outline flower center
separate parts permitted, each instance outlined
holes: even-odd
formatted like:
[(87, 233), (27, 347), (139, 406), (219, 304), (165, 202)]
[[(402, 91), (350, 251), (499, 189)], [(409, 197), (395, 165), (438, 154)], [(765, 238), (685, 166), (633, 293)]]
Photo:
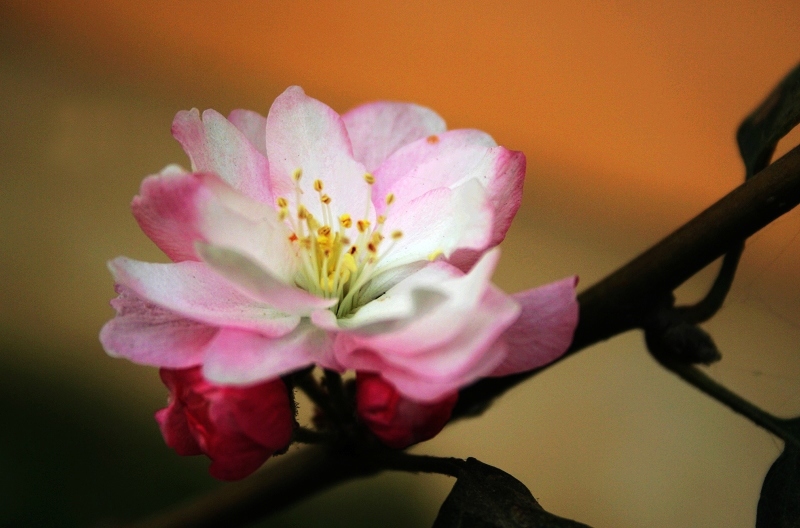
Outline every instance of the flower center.
[(291, 229), (290, 240), (300, 261), (299, 271), (295, 277), (296, 285), (318, 296), (340, 300), (330, 308), (339, 318), (349, 315), (371, 299), (363, 298), (363, 288), (374, 275), (377, 264), (389, 252), (396, 241), (402, 237), (402, 232), (396, 230), (390, 234), (391, 244), (383, 251), (378, 251), (386, 238), (382, 231), (395, 196), (391, 193), (387, 195), (385, 201), (387, 206), (383, 215), (378, 216), (374, 227), (368, 218), (372, 199), (372, 187), (375, 178), (369, 173), (363, 175), (369, 190), (367, 195), (364, 216), (356, 221), (348, 211), (336, 217), (331, 208), (331, 197), (325, 193), (323, 181), (318, 179), (312, 183), (321, 206), (322, 218), (316, 218), (302, 203), (303, 192), (299, 184), (302, 177), (302, 169), (296, 169), (292, 175), (295, 193), (295, 211), (290, 211), (287, 199), (283, 197), (277, 198), (279, 218), (287, 222)]

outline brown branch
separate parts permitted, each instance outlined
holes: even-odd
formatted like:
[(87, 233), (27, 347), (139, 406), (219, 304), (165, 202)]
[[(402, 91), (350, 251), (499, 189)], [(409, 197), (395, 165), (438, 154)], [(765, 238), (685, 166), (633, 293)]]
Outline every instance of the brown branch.
[[(587, 347), (638, 326), (642, 313), (656, 301), (665, 297), (689, 278), (741, 242), (796, 206), (800, 203), (800, 146), (791, 151), (721, 199), (696, 217), (630, 262), (579, 295), (580, 319), (573, 343), (569, 350), (559, 361)], [(454, 413), (455, 417), (479, 414), (494, 398), (553, 364), (541, 369), (506, 377), (482, 380), (462, 391)]]
[[(572, 347), (561, 359), (600, 341), (636, 327), (643, 308), (648, 309), (655, 300), (662, 299), (689, 278), (739, 243), (800, 203), (800, 146), (791, 151), (641, 255), (579, 295), (580, 319)], [(372, 474), (387, 468), (405, 469), (400, 462), (390, 457), (382, 460), (370, 449), (346, 453), (319, 446), (311, 446), (268, 464), (262, 472), (240, 483), (225, 486), (208, 496), (135, 526), (169, 528), (188, 526), (241, 526), (334, 485), (356, 477)], [(539, 369), (522, 374), (483, 380), (462, 391), (454, 417), (476, 414), (489, 405), (493, 399), (544, 369)], [(458, 463), (422, 460), (421, 464), (457, 470)]]

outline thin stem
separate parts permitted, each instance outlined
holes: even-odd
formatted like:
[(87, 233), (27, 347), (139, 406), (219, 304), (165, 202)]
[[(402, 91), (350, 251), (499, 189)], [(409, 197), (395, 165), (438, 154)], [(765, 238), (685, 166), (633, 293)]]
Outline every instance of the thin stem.
[(354, 419), (354, 411), (350, 401), (346, 394), (341, 376), (338, 372), (329, 369), (325, 369), (324, 374), (324, 384), (330, 397), (332, 407), (337, 414), (339, 420), (345, 422), (352, 422)]
[(713, 317), (722, 306), (727, 295), (733, 283), (737, 267), (744, 249), (744, 242), (740, 242), (737, 246), (724, 255), (721, 267), (717, 276), (708, 293), (702, 300), (691, 306), (683, 306), (678, 308), (685, 321), (691, 324), (698, 324), (706, 321)]
[(334, 421), (338, 421), (338, 414), (331, 404), (329, 396), (321, 387), (313, 375), (310, 369), (295, 374), (292, 378), (294, 384), (302, 390), (311, 400), (315, 405), (321, 409), (330, 420)]
[(293, 441), (299, 443), (312, 444), (329, 443), (336, 439), (337, 435), (326, 432), (317, 431), (303, 427), (299, 427), (294, 430), (293, 437)]
[(386, 450), (382, 450), (379, 455), (376, 455), (376, 460), (386, 469), (409, 472), (436, 473), (458, 478), (464, 468), (466, 461), (462, 459), (451, 457), (439, 457), (424, 455), (416, 455), (407, 453), (402, 451)]
[(744, 416), (756, 424), (779, 437), (788, 443), (800, 448), (800, 440), (786, 425), (785, 420), (780, 419), (765, 411), (718, 383), (698, 368), (692, 365), (680, 364), (660, 361), (663, 366), (677, 375), (685, 381), (726, 406), (735, 412)]

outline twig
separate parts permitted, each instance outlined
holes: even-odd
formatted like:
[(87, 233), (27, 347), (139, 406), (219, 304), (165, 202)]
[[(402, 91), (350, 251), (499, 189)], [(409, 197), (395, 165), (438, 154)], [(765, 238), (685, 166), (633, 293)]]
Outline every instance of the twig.
[(663, 366), (677, 375), (685, 381), (728, 407), (735, 412), (744, 416), (756, 424), (774, 434), (795, 447), (800, 448), (800, 440), (790, 429), (785, 426), (785, 421), (770, 414), (715, 381), (698, 368), (692, 365), (665, 362), (659, 361)]

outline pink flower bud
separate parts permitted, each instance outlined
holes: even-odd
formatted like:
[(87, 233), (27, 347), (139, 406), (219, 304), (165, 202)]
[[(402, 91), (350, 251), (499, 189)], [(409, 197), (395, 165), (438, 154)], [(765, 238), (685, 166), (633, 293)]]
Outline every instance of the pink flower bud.
[(244, 478), (256, 470), (274, 453), (286, 447), (290, 442), (294, 425), (293, 413), (285, 384), (279, 378), (261, 384), (245, 387), (223, 386), (212, 384), (202, 376), (200, 367), (180, 370), (160, 369), (160, 375), (170, 393), (168, 406), (154, 414), (167, 445), (183, 456), (205, 454), (211, 459), (210, 474), (219, 480), (236, 480)]
[(399, 449), (430, 439), (440, 432), (449, 419), (458, 398), (458, 392), (453, 392), (438, 401), (421, 403), (405, 398), (389, 383), (375, 373), (357, 372), (356, 387), (356, 399), (358, 415), (374, 435), (389, 447)]

